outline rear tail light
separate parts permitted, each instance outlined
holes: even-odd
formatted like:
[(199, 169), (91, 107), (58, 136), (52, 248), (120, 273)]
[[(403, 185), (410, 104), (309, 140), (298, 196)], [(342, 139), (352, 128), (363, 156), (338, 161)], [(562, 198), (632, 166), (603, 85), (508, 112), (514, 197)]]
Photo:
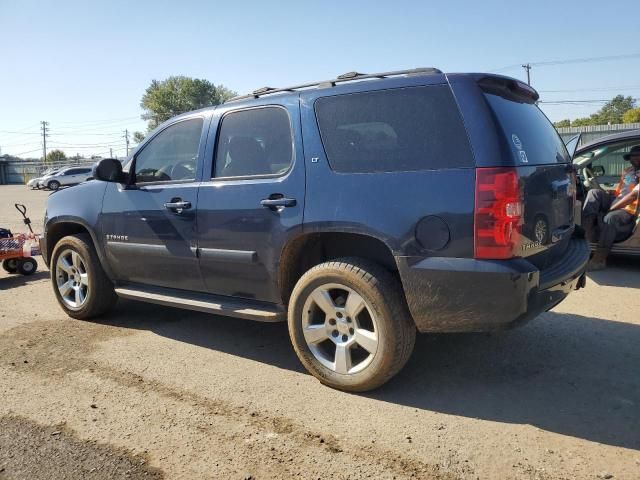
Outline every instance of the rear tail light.
[(477, 168), (476, 176), (474, 234), (475, 248), (475, 258), (484, 259), (503, 259), (512, 258), (520, 239), (520, 227), (523, 210), (517, 172), (515, 168), (500, 168)]

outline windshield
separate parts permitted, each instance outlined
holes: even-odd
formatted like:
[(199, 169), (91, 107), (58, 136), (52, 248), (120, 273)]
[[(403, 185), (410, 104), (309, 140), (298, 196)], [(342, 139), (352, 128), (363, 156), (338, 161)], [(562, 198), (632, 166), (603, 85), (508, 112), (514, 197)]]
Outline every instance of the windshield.
[(485, 93), (485, 97), (502, 132), (504, 140), (508, 145), (516, 165), (535, 165), (565, 163), (570, 163), (570, 157), (561, 138), (551, 123), (540, 109), (535, 104), (510, 100), (495, 94)]

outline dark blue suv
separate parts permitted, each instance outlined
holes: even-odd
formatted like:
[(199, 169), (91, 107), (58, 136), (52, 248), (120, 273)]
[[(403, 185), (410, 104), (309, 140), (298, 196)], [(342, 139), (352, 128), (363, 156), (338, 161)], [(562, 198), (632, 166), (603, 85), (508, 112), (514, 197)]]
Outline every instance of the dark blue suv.
[(516, 79), (486, 74), (445, 74), (433, 68), (365, 75), (353, 72), (328, 81), (280, 89), (264, 88), (217, 106), (175, 117), (153, 131), (124, 166), (109, 158), (96, 165), (94, 180), (49, 196), (42, 250), (52, 272), (53, 289), (62, 308), (73, 318), (85, 319), (105, 313), (120, 297), (261, 321), (288, 321), (291, 341), (303, 365), (322, 382), (343, 390), (364, 391), (381, 385), (401, 369), (412, 352), (416, 332), (496, 331), (521, 323), (557, 305), (571, 290), (582, 287), (589, 250), (574, 224), (575, 174), (567, 148), (536, 104), (537, 92)]

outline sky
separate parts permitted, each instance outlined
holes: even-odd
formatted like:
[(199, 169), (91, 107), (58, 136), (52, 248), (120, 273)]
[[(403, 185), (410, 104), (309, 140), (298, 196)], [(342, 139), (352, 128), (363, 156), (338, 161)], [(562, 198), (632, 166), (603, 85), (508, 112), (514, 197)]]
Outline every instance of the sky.
[[(373, 72), (432, 66), (447, 72), (483, 71), (499, 73), (526, 80), (522, 63), (532, 63), (531, 83), (541, 94), (541, 107), (552, 121), (587, 116), (616, 94), (640, 97), (640, 47), (635, 21), (640, 15), (639, 0), (600, 1), (582, 0), (513, 2), (497, 1), (333, 1), (234, 1), (0, 0), (0, 152), (38, 158), (42, 152), (41, 121), (49, 122), (48, 150), (59, 148), (70, 154), (125, 155), (124, 129), (146, 131), (139, 102), (150, 82), (176, 74), (202, 78), (244, 94), (263, 86), (283, 86), (331, 78), (348, 71)], [(536, 63), (627, 55), (613, 60), (540, 65)]]

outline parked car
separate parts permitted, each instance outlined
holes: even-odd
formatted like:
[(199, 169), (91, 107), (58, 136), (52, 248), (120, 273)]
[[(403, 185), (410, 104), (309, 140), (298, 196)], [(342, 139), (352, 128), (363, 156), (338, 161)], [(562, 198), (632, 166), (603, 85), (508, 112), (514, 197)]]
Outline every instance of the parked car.
[[(629, 163), (625, 161), (623, 157), (633, 146), (640, 145), (640, 130), (633, 130), (606, 136), (578, 148), (575, 153), (573, 161), (579, 176), (577, 199), (582, 202), (590, 189), (600, 189), (610, 192), (614, 191), (620, 180), (620, 176), (624, 168), (628, 167)], [(610, 253), (640, 256), (640, 228), (637, 227), (617, 238)], [(577, 136), (571, 139), (577, 145), (581, 137)], [(595, 249), (595, 244), (590, 246)]]
[(49, 175), (44, 176), (39, 180), (38, 184), (40, 188), (46, 188), (50, 190), (57, 190), (62, 186), (69, 186), (78, 184), (92, 178), (92, 167), (67, 167)]
[(49, 168), (42, 172), (40, 176), (35, 178), (33, 178), (27, 182), (26, 186), (32, 189), (37, 189), (41, 188), (39, 184), (43, 177), (51, 175), (53, 175), (60, 169), (54, 168)]
[[(583, 286), (589, 253), (586, 241), (574, 232), (575, 175), (570, 156), (555, 129), (536, 105), (537, 91), (515, 79), (489, 74), (445, 74), (433, 68), (368, 75), (350, 73), (329, 81), (281, 89), (261, 89), (226, 103), (172, 118), (151, 133), (126, 165), (107, 158), (95, 166), (95, 180), (49, 196), (42, 249), (52, 273), (52, 286), (61, 308), (73, 318), (86, 319), (106, 313), (119, 297), (261, 321), (287, 320), (292, 344), (304, 366), (324, 384), (350, 391), (365, 391), (383, 384), (400, 370), (412, 352), (416, 332), (492, 331), (521, 324), (560, 303), (572, 290)], [(540, 235), (529, 206), (546, 215), (547, 235)]]

